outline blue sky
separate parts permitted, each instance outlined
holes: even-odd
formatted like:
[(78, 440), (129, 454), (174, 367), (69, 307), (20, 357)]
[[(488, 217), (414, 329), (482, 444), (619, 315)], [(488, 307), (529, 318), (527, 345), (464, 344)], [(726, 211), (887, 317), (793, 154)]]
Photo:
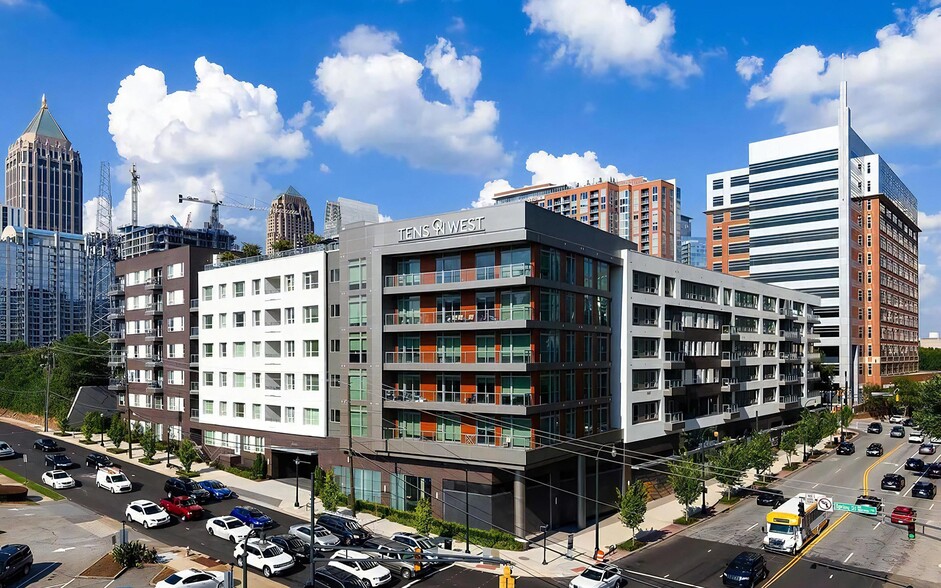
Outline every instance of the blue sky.
[[(490, 190), (540, 181), (576, 181), (596, 172), (677, 178), (684, 191), (684, 212), (694, 217), (694, 233), (704, 234), (704, 174), (747, 164), (747, 142), (828, 124), (839, 71), (829, 57), (844, 54), (856, 129), (892, 165), (920, 200), (922, 227), (922, 330), (941, 330), (941, 305), (933, 303), (941, 270), (941, 202), (933, 189), (941, 183), (941, 74), (941, 37), (940, 0), (853, 3), (796, 1), (781, 4), (734, 2), (713, 3), (687, 0), (645, 6), (617, 0), (392, 0), (278, 3), (276, 10), (256, 2), (237, 2), (89, 3), (0, 0), (0, 48), (4, 55), (5, 92), (0, 93), (0, 138), (10, 143), (28, 124), (45, 92), (51, 110), (84, 159), (86, 199), (97, 195), (99, 161), (113, 164), (116, 217), (126, 222), (127, 167), (135, 161), (142, 173), (142, 220), (162, 222), (190, 212), (205, 220), (206, 207), (177, 205), (177, 193), (206, 197), (214, 187), (230, 202), (268, 201), (278, 189), (291, 184), (309, 199), (319, 229), (324, 201), (342, 196), (378, 203), (383, 214), (399, 218), (472, 206), (490, 180)], [(222, 216), (241, 240), (263, 241), (261, 215), (228, 209)]]

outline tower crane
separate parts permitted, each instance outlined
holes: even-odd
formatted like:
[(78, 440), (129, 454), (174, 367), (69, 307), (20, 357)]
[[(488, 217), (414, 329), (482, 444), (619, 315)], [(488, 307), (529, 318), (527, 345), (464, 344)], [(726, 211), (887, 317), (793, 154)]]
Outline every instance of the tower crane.
[(224, 206), (243, 209), (252, 211), (260, 209), (255, 204), (247, 205), (228, 203), (224, 203), (217, 195), (215, 190), (212, 190), (212, 199), (210, 200), (179, 194), (179, 203), (186, 201), (207, 204), (212, 206), (208, 228), (211, 229), (221, 230), (223, 227), (220, 221), (219, 212), (219, 207)]

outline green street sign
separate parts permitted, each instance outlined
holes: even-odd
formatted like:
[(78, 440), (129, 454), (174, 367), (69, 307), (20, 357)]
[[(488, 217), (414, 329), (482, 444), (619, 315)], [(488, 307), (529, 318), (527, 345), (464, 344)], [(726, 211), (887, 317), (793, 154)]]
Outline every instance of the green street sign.
[(833, 507), (833, 511), (843, 511), (876, 516), (877, 512), (876, 507), (865, 505), (859, 505), (847, 503), (834, 502)]

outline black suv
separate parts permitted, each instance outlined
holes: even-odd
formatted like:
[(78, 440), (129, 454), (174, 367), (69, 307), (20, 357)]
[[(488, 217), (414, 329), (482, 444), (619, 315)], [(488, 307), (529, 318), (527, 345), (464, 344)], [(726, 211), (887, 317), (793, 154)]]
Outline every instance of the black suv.
[(10, 544), (0, 547), (0, 586), (12, 585), (12, 581), (19, 576), (28, 576), (31, 567), (33, 563), (33, 555), (28, 545), (20, 544)]
[(164, 491), (170, 499), (176, 496), (191, 496), (198, 504), (203, 504), (210, 501), (212, 497), (211, 493), (197, 484), (189, 478), (183, 477), (170, 478), (165, 482)]
[(914, 484), (912, 488), (912, 496), (917, 498), (934, 499), (936, 492), (936, 486), (932, 483), (923, 481), (919, 481)]
[(850, 442), (841, 442), (838, 447), (836, 453), (839, 455), (850, 455), (855, 453), (855, 447), (854, 443)]
[(310, 548), (308, 544), (295, 536), (286, 534), (281, 534), (267, 537), (267, 541), (271, 542), (279, 546), (287, 553), (294, 557), (297, 562), (306, 562), (309, 560)]
[(336, 567), (330, 566), (323, 566), (316, 569), (314, 576), (314, 583), (309, 582), (305, 583), (305, 588), (371, 588), (368, 581), (357, 577), (351, 573)]
[(881, 434), (883, 430), (882, 424), (878, 422), (873, 422), (868, 425), (867, 431), (868, 433)]
[(96, 469), (104, 467), (114, 467), (114, 462), (107, 456), (94, 452), (87, 455), (85, 462), (85, 467), (95, 467)]
[(321, 525), (339, 538), (342, 545), (346, 546), (353, 545), (359, 545), (372, 536), (369, 532), (360, 525), (356, 520), (349, 518), (332, 514), (326, 513), (319, 516), (317, 520), (317, 524)]
[(770, 489), (764, 489), (757, 492), (757, 501), (756, 499), (757, 505), (777, 507), (784, 503), (786, 500), (782, 491)]
[(764, 556), (758, 553), (745, 551), (736, 556), (729, 564), (722, 576), (723, 585), (735, 587), (752, 587), (760, 581), (768, 577), (769, 573)]
[(934, 479), (941, 479), (941, 463), (934, 462), (927, 465), (923, 475), (927, 478)]
[(922, 472), (926, 469), (926, 464), (921, 458), (908, 458), (905, 464), (904, 469), (909, 471)]
[(886, 474), (881, 483), (881, 487), (883, 490), (900, 491), (905, 487), (905, 478), (898, 474)]

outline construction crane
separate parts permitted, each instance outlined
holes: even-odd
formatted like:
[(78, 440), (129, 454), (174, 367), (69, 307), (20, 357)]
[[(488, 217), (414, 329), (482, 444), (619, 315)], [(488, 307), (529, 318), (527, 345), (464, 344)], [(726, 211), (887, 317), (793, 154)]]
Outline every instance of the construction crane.
[(179, 194), (179, 203), (186, 201), (212, 205), (209, 222), (207, 228), (219, 230), (223, 229), (219, 215), (219, 207), (224, 206), (243, 209), (252, 211), (260, 209), (253, 204), (249, 205), (226, 203), (222, 202), (218, 197), (215, 190), (212, 190), (213, 199), (209, 200)]
[(184, 224), (184, 228), (188, 229), (191, 227), (192, 219), (192, 212), (188, 212), (185, 223)]

